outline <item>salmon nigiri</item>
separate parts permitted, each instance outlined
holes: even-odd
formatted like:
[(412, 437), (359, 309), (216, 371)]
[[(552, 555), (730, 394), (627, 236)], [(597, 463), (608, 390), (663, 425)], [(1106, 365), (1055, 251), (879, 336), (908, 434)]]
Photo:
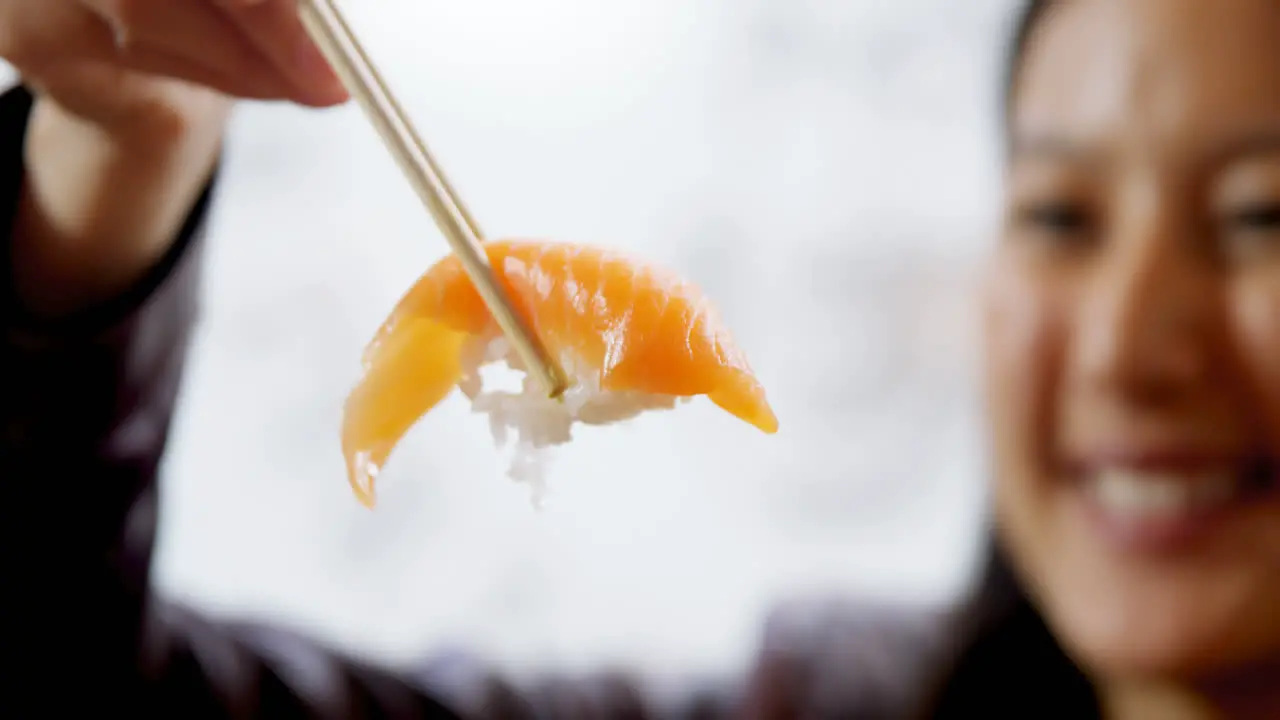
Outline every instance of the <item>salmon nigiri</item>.
[[(702, 395), (729, 413), (771, 435), (779, 424), (755, 375), (706, 297), (694, 286), (666, 270), (605, 249), (566, 243), (498, 240), (484, 246), (493, 268), (516, 308), (564, 372), (569, 387), (562, 397), (550, 400), (538, 383), (526, 375), (521, 392), (484, 391), (479, 368), (503, 360), (514, 369), (523, 370), (457, 257), (450, 255), (429, 268), (399, 302), (364, 352), (364, 375), (346, 401), (342, 432), (343, 450), (353, 491), (365, 505), (373, 507), (375, 478), (404, 433), (457, 387), (470, 399), (474, 410), (489, 415), (496, 442), (503, 444), (508, 430), (516, 430), (521, 447), (533, 450), (567, 442), (573, 423), (606, 424), (630, 419), (645, 411), (673, 408), (678, 402)], [(519, 461), (511, 475), (534, 482), (536, 499), (538, 477), (521, 477)]]

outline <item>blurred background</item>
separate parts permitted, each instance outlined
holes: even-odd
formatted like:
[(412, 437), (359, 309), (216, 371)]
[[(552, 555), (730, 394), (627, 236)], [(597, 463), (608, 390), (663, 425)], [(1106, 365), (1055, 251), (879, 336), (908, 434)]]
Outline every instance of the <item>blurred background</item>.
[(319, 112), (246, 104), (235, 121), (214, 221), (205, 313), (167, 468), (158, 578), (163, 590), (219, 615), (278, 617), (344, 648), (399, 664), (462, 644), (507, 667), (573, 668), (603, 662), (703, 672), (737, 669), (757, 642), (764, 612), (782, 598), (833, 593), (896, 602), (942, 602), (964, 589), (973, 569), (984, 499), (982, 441), (975, 390), (974, 280), (992, 231), (997, 187), (996, 92), (1009, 0), (382, 0), (345, 3), (353, 23), (489, 235), (554, 238), (628, 248), (681, 271), (713, 295), (768, 389), (782, 429), (771, 438), (701, 402), (617, 427), (585, 430), (552, 457), (548, 506), (535, 512), (527, 488), (509, 480), (484, 420), (455, 396), (417, 426), (382, 477), (379, 509), (371, 513), (354, 500), (344, 477), (337, 436), (341, 403), (357, 375), (361, 348), (399, 296), (448, 247), (355, 106)]

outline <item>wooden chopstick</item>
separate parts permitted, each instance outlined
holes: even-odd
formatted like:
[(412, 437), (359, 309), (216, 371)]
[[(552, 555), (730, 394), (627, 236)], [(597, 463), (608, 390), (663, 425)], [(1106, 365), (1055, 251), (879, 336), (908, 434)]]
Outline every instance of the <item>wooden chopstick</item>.
[(552, 398), (560, 397), (566, 386), (559, 367), (513, 307), (507, 294), (495, 278), (492, 266), (481, 244), (483, 236), (474, 218), (464, 205), (363, 49), (333, 0), (298, 0), (299, 14), (312, 39), (324, 54), (350, 93), (355, 98), (416, 191), (465, 269), (501, 330), (518, 354), (529, 373), (537, 377)]

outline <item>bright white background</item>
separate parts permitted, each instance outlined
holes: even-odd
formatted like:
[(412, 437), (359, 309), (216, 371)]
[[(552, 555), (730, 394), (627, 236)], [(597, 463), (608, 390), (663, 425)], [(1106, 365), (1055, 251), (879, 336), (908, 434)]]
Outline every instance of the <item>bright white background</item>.
[(731, 670), (753, 647), (762, 613), (777, 599), (798, 593), (835, 592), (912, 600), (945, 600), (963, 588), (971, 569), (983, 503), (982, 438), (974, 387), (973, 278), (991, 227), (997, 182), (994, 90), (1010, 0), (382, 0), (343, 6), (489, 235), (548, 237), (626, 247), (681, 270), (715, 297), (770, 393), (782, 430), (770, 438), (702, 403), (620, 427), (586, 432), (554, 456), (548, 509), (534, 513), (526, 489), (508, 481), (484, 422), (455, 397), (419, 424), (384, 475), (379, 509), (365, 511), (347, 490), (337, 439), (340, 405), (357, 372), (360, 348), (401, 293), (447, 246), (355, 107), (323, 112), (245, 105), (234, 122), (211, 241), (205, 313), (167, 468), (158, 581), (162, 589), (220, 614), (267, 616), (291, 623), (336, 644), (400, 663), (460, 642), (503, 664), (566, 668), (607, 661), (690, 670)]

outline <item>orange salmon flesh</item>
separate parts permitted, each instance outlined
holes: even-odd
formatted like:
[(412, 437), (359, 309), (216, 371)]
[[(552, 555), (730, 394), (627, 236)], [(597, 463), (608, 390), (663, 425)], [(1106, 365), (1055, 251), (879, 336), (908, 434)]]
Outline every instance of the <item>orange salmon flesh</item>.
[[(602, 392), (627, 392), (684, 398), (704, 395), (723, 410), (771, 435), (779, 424), (752, 369), (706, 297), (697, 288), (668, 271), (609, 250), (576, 244), (527, 241), (497, 241), (486, 244), (487, 257), (513, 304), (553, 358), (573, 358), (570, 383), (588, 381)], [(449, 255), (429, 268), (398, 303), (364, 353), (364, 375), (346, 400), (341, 440), (350, 482), (359, 500), (372, 508), (374, 501), (374, 480), (399, 441), (420, 418), (448, 396), (464, 377), (464, 349), (471, 340), (496, 338), (500, 333), (457, 256)]]

